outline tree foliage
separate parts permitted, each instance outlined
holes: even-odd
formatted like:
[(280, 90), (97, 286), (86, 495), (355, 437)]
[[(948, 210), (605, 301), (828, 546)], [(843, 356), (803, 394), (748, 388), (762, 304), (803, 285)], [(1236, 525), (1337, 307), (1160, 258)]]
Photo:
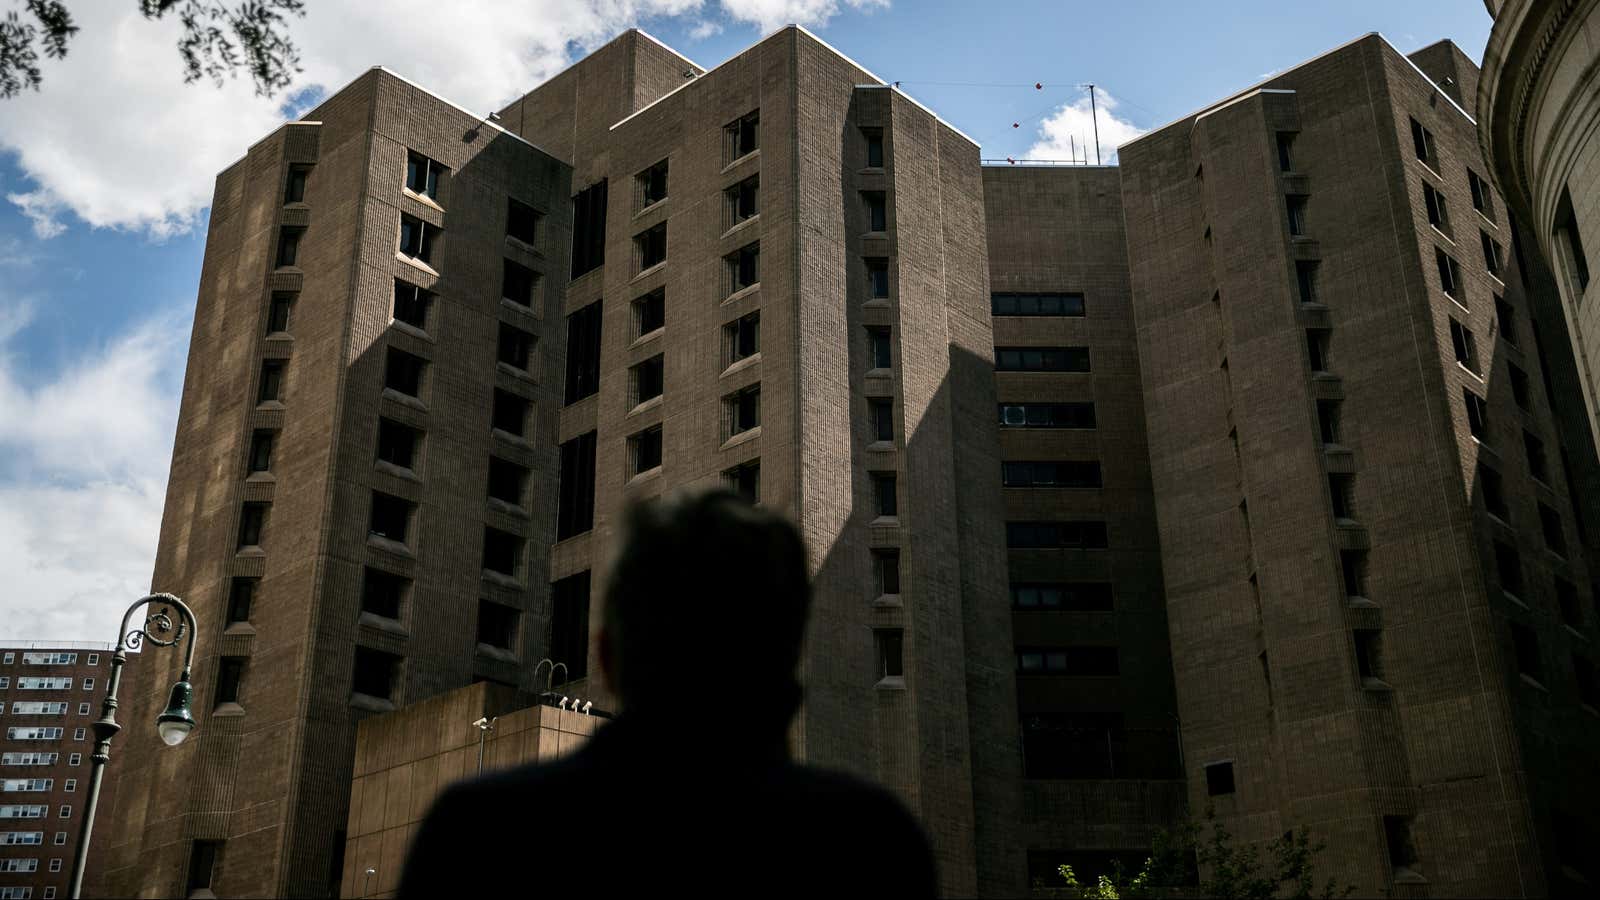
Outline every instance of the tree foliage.
[[(1340, 887), (1331, 877), (1318, 886), (1315, 877), (1316, 857), (1326, 848), (1323, 842), (1312, 844), (1306, 830), (1292, 830), (1262, 847), (1254, 845), (1236, 846), (1231, 832), (1208, 809), (1204, 826), (1191, 822), (1171, 832), (1159, 831), (1152, 843), (1152, 852), (1138, 872), (1130, 875), (1114, 860), (1112, 874), (1098, 876), (1094, 884), (1082, 884), (1069, 864), (1058, 868), (1068, 895), (1086, 900), (1123, 900), (1199, 896), (1232, 900), (1270, 900), (1278, 898), (1346, 897), (1355, 890), (1353, 886)], [(1197, 883), (1193, 873), (1196, 864), (1203, 875)]]
[[(305, 0), (138, 0), (138, 10), (147, 20), (159, 20), (175, 14), (183, 28), (177, 47), (184, 64), (186, 84), (207, 77), (218, 84), (242, 70), (249, 75), (258, 94), (267, 97), (288, 86), (300, 69), (298, 51), (287, 33), (287, 19), (304, 15)], [(0, 20), (0, 98), (11, 98), (27, 88), (38, 90), (42, 82), (40, 57), (60, 59), (67, 55), (70, 41), (80, 31), (62, 0), (23, 0)]]

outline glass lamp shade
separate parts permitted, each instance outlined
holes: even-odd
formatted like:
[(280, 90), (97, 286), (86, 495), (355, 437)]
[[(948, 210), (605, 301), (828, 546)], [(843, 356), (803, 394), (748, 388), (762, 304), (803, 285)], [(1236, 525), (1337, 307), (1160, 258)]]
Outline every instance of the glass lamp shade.
[(190, 710), (192, 699), (192, 685), (186, 681), (180, 681), (173, 686), (168, 705), (158, 718), (157, 723), (158, 733), (166, 745), (174, 746), (182, 742), (194, 728), (196, 723)]

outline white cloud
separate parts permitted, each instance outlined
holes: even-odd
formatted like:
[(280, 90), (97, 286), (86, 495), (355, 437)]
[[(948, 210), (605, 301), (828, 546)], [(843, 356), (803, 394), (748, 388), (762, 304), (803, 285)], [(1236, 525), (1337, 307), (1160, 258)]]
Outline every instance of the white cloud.
[(723, 25), (708, 19), (699, 21), (690, 29), (689, 34), (690, 39), (696, 41), (702, 40), (723, 32)]
[(24, 248), (23, 244), (18, 238), (8, 235), (0, 235), (0, 267), (8, 267), (19, 268), (32, 265), (36, 260), (36, 256), (30, 251)]
[(121, 611), (149, 588), (172, 445), (188, 324), (186, 316), (167, 312), (146, 320), (104, 345), (82, 347), (84, 363), (39, 382), (12, 343), (31, 321), (32, 303), (13, 301), (0, 306), (0, 571), (6, 572), (6, 591), (0, 595), (0, 638), (113, 640)]
[[(257, 97), (248, 79), (186, 85), (175, 44), (180, 30), (174, 16), (156, 23), (143, 19), (132, 0), (99, 0), (74, 5), (79, 30), (65, 59), (43, 61), (43, 89), (0, 102), (0, 151), (11, 151), (34, 188), (6, 195), (33, 223), (38, 237), (58, 235), (72, 215), (93, 226), (139, 230), (157, 239), (194, 228), (211, 195), (215, 176), (282, 121), (284, 99), (308, 88), (333, 92), (373, 65), (384, 65), (471, 109), (493, 110), (563, 68), (581, 49), (597, 46), (624, 28), (655, 17), (692, 15), (709, 20), (708, 0), (452, 0), (444, 6), (436, 0), (320, 0), (307, 4), (306, 18), (290, 20), (291, 33), (301, 51), (304, 70), (288, 92), (273, 99)], [(885, 7), (888, 0), (721, 0), (717, 19), (769, 29), (790, 21), (822, 25), (843, 7)]]
[[(1075, 158), (1095, 163), (1095, 125), (1089, 96), (1085, 94), (1080, 99), (1062, 106), (1040, 123), (1035, 143), (1025, 152), (1023, 158), (1034, 160), (1067, 160)], [(1095, 101), (1098, 111), (1098, 129), (1101, 161), (1107, 165), (1116, 163), (1118, 146), (1148, 131), (1115, 114), (1119, 104), (1111, 94), (1097, 87)]]

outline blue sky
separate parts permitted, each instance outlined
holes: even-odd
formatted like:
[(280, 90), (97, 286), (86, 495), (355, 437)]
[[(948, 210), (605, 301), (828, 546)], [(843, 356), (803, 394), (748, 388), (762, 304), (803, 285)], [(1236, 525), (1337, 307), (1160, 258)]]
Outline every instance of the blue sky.
[[(46, 61), (43, 91), (0, 103), (0, 566), (12, 588), (0, 597), (0, 638), (111, 639), (117, 610), (147, 589), (202, 253), (211, 179), (282, 119), (281, 103), (255, 98), (245, 83), (182, 85), (170, 24), (139, 21), (133, 0), (75, 0), (82, 31), (66, 61)], [(1380, 31), (1403, 52), (1449, 37), (1477, 59), (1492, 21), (1474, 0), (1289, 4), (1278, 2), (973, 3), (864, 0), (454, 0), (446, 6), (427, 0), (311, 0), (308, 18), (293, 24), (306, 61), (300, 98), (337, 88), (371, 64), (384, 64), (472, 108), (492, 109), (630, 24), (638, 24), (706, 67), (737, 53), (774, 25), (798, 20), (881, 77), (895, 82), (983, 145), (985, 157), (1064, 158), (1067, 138), (1085, 135), (1082, 83), (1103, 88), (1100, 125), (1105, 154), (1122, 141), (1369, 31)]]

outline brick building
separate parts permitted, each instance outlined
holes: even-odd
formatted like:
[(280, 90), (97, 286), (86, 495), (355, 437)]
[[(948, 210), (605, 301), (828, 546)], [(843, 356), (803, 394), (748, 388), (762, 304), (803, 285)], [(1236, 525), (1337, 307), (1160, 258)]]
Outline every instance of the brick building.
[[(94, 737), (91, 725), (99, 717), (108, 682), (113, 645), (99, 642), (0, 642), (0, 828), (0, 897), (42, 900), (66, 896), (86, 804)], [(115, 749), (101, 789), (101, 809), (114, 800), (121, 761)], [(140, 654), (131, 654), (123, 673), (123, 687), (134, 685)], [(143, 727), (153, 739), (155, 734), (153, 713)], [(141, 726), (123, 721), (126, 731), (133, 732)]]
[[(202, 620), (195, 735), (176, 749), (130, 733), (124, 751), (134, 769), (105, 829), (108, 893), (321, 896), (354, 892), (374, 853), (389, 873), (415, 804), (379, 815), (349, 788), (394, 760), (358, 754), (357, 723), (481, 681), (532, 691), (536, 660), (560, 660), (583, 695), (613, 705), (590, 673), (593, 609), (623, 503), (686, 485), (726, 484), (794, 517), (811, 548), (816, 593), (791, 744), (799, 757), (890, 785), (930, 830), (947, 894), (1013, 896), (1066, 861), (1089, 873), (1143, 857), (1153, 833), (1211, 805), (1248, 841), (1306, 826), (1330, 844), (1331, 873), (1367, 892), (1536, 893), (1556, 883), (1595, 794), (1576, 760), (1596, 748), (1587, 508), (1594, 450), (1569, 440), (1572, 392), (1561, 374), (1561, 323), (1532, 317), (1542, 270), (1522, 263), (1477, 154), (1475, 126), (1439, 73), (1467, 71), (1448, 44), (1405, 57), (1370, 35), (1130, 144), (1117, 167), (984, 167), (970, 139), (801, 28), (784, 28), (710, 71), (631, 30), (496, 113), (472, 114), (377, 68), (254, 146), (217, 184), (154, 584), (186, 598)], [(130, 717), (159, 711), (170, 671), (129, 696)], [(734, 677), (695, 659), (682, 678)]]

